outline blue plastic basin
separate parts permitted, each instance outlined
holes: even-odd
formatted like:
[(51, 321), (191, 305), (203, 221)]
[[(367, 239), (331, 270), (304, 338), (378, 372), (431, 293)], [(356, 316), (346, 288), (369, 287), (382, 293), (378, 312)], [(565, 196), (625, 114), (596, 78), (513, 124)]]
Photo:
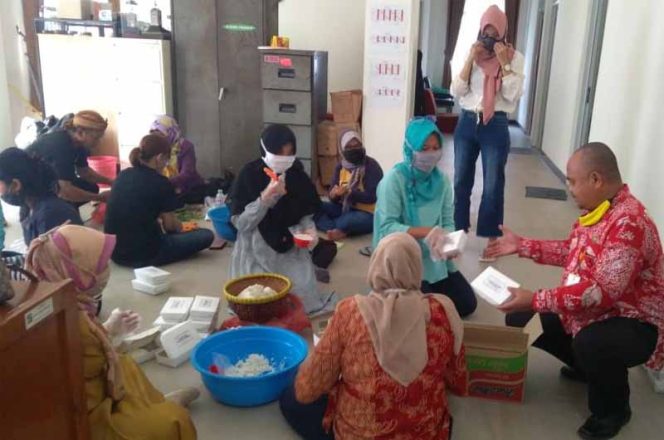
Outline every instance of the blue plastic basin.
[[(277, 400), (286, 388), (293, 383), (299, 366), (307, 356), (308, 347), (303, 338), (293, 332), (278, 328), (262, 326), (254, 326), (222, 331), (201, 341), (192, 352), (191, 361), (194, 367), (201, 375), (203, 382), (216, 401), (232, 406), (243, 407), (259, 406)], [(261, 354), (270, 360), (276, 371), (257, 377), (228, 377), (212, 373), (208, 370), (213, 361), (213, 353), (224, 354), (233, 365), (240, 360), (245, 359), (251, 354)]]

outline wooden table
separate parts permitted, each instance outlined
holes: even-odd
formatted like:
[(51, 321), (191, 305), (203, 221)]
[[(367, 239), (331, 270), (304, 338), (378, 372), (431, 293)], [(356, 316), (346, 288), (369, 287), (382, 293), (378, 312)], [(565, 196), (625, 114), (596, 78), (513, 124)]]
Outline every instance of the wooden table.
[(72, 283), (67, 281), (58, 283), (13, 283), (16, 293), (15, 298), (0, 306), (0, 439), (5, 440), (39, 440), (43, 439), (81, 440), (89, 438), (89, 432), (83, 374), (82, 350), (80, 337), (78, 309)]

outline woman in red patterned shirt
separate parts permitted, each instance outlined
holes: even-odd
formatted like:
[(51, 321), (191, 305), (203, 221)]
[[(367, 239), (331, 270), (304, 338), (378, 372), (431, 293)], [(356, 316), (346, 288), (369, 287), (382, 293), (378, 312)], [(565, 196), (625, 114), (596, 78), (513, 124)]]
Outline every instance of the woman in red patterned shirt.
[(610, 439), (630, 420), (628, 368), (643, 364), (660, 371), (664, 366), (664, 257), (657, 228), (643, 206), (622, 182), (615, 154), (603, 143), (590, 143), (580, 148), (567, 163), (567, 179), (570, 193), (584, 213), (576, 224), (567, 240), (554, 241), (532, 240), (520, 237), (503, 228), (504, 236), (488, 248), (492, 256), (516, 254), (540, 263), (563, 267), (563, 284), (559, 287), (531, 292), (524, 289), (512, 289), (513, 298), (500, 308), (508, 314), (508, 324), (524, 324), (529, 315), (517, 320), (515, 312), (539, 312), (544, 332), (533, 345), (552, 354), (566, 364), (561, 371), (563, 377), (588, 382), (588, 402), (591, 415), (578, 432), (583, 439)]
[(368, 296), (354, 296), (341, 301), (320, 342), (299, 371), (294, 388), (286, 392), (281, 400), (282, 412), (293, 428), (305, 439), (347, 439), (448, 439), (451, 431), (451, 417), (448, 410), (447, 389), (459, 395), (466, 395), (467, 381), (464, 351), (462, 346), (463, 326), (452, 302), (444, 295), (425, 295), (419, 290), (422, 276), (421, 249), (415, 240), (406, 233), (395, 233), (382, 240), (372, 256), (368, 278), (372, 291)]

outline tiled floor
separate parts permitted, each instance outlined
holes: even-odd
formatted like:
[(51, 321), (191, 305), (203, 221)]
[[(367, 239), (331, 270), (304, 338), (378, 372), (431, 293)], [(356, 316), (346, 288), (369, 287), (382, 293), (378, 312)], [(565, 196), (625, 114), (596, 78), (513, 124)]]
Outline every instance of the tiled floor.
[[(454, 418), (454, 438), (470, 440), (545, 440), (574, 439), (576, 429), (587, 417), (584, 385), (562, 381), (557, 374), (561, 363), (536, 349), (531, 349), (525, 402), (521, 405), (498, 403), (474, 399), (451, 398)], [(573, 203), (525, 198), (526, 185), (563, 188), (562, 184), (535, 154), (514, 154), (508, 159), (505, 224), (524, 235), (551, 238), (564, 237), (578, 213)], [(111, 281), (104, 294), (104, 315), (116, 307), (130, 308), (142, 313), (145, 326), (152, 322), (169, 295), (192, 296), (197, 294), (218, 295), (226, 279), (231, 249), (220, 251), (209, 251), (190, 261), (165, 267), (174, 274), (174, 287), (165, 295), (153, 297), (134, 292), (130, 287), (131, 271), (114, 266)], [(192, 406), (191, 411), (201, 440), (236, 439), (297, 439), (283, 420), (276, 404), (254, 409), (234, 409), (215, 403), (204, 390), (202, 398)], [(626, 439), (660, 439), (664, 430), (664, 397), (653, 392), (643, 370), (638, 368), (630, 372), (634, 417), (619, 438)], [(370, 242), (368, 238), (348, 240), (331, 267), (332, 283), (320, 288), (335, 290), (345, 296), (366, 291), (365, 277), (368, 259), (359, 255), (357, 250)], [(497, 262), (496, 267), (529, 288), (557, 285), (561, 271), (512, 258)], [(173, 369), (149, 362), (143, 367), (154, 384), (165, 392), (186, 386), (202, 386), (198, 376), (189, 365)], [(469, 280), (473, 278), (485, 267), (476, 261), (484, 243), (473, 236), (467, 251), (459, 261), (460, 269)], [(482, 301), (477, 311), (469, 320), (497, 324), (502, 323), (503, 315)], [(451, 179), (453, 155), (451, 139), (446, 139), (443, 167)], [(478, 184), (473, 195), (473, 213), (476, 217), (481, 188), (481, 167), (478, 163)], [(518, 129), (512, 129), (513, 145), (522, 147), (528, 143)], [(15, 225), (8, 230), (8, 243), (21, 233)]]

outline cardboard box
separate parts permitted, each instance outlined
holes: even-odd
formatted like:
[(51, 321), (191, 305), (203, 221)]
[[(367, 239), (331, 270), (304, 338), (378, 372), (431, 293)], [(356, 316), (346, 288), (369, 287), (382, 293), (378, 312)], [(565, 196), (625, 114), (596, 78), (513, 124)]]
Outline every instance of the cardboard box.
[(529, 336), (521, 329), (472, 323), (464, 323), (464, 340), (469, 382), (469, 396), (508, 402), (522, 402), (525, 394), (525, 383), (527, 371)]
[(331, 104), (334, 121), (338, 123), (355, 123), (360, 121), (362, 110), (362, 106), (363, 94), (362, 90), (350, 90), (346, 91), (334, 92), (330, 93), (331, 99)]
[(356, 131), (361, 137), (361, 127), (359, 123), (355, 122), (349, 122), (341, 123), (328, 121), (324, 121), (318, 125), (317, 138), (317, 151), (319, 156), (326, 156), (330, 157), (334, 156), (338, 156), (339, 152), (340, 137), (345, 131), (350, 130)]
[(338, 157), (326, 156), (319, 156), (318, 159), (319, 174), (321, 182), (324, 186), (329, 186), (334, 176), (334, 172), (337, 165), (339, 161)]
[(317, 131), (317, 154), (320, 156), (337, 156), (338, 152), (337, 141), (337, 130), (333, 121), (325, 121), (318, 124)]

